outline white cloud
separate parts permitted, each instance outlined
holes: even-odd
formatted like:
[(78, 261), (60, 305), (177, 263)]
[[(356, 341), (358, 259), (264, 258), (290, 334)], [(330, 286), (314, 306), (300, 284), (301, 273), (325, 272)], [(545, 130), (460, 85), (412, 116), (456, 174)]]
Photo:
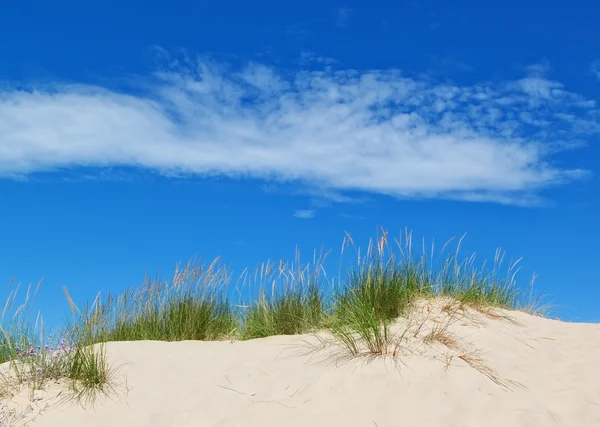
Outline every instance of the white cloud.
[(537, 98), (550, 99), (555, 95), (555, 90), (559, 90), (563, 87), (560, 83), (548, 80), (543, 78), (537, 77), (528, 77), (520, 80), (518, 83), (523, 91), (533, 99)]
[(310, 219), (314, 218), (316, 214), (316, 210), (295, 210), (293, 216), (300, 219)]
[(26, 89), (0, 84), (0, 175), (7, 177), (76, 166), (108, 167), (133, 166), (173, 175), (216, 175), (261, 178), (268, 182), (297, 182), (341, 196), (351, 190), (401, 197), (445, 198), (506, 203), (531, 203), (539, 190), (586, 176), (586, 171), (554, 165), (549, 156), (558, 148), (600, 132), (600, 118), (594, 102), (566, 91), (560, 83), (530, 76), (518, 81), (462, 86), (435, 83), (428, 79), (404, 78), (398, 70), (282, 71), (255, 63), (237, 71), (219, 64), (203, 61), (192, 65), (163, 70), (128, 94), (94, 86), (60, 84)]

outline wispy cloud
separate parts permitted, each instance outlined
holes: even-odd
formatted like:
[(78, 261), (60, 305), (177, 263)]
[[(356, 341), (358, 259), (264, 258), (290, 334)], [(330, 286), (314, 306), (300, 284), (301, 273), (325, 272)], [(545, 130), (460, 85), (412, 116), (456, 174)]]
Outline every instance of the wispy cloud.
[(308, 51), (301, 51), (299, 63), (306, 66), (306, 65), (315, 64), (329, 66), (336, 65), (340, 65), (339, 61), (333, 58), (317, 55), (315, 53)]
[(530, 75), (516, 81), (459, 86), (403, 76), (399, 70), (285, 71), (254, 63), (237, 70), (211, 61), (199, 61), (159, 71), (128, 93), (90, 85), (55, 84), (24, 89), (22, 85), (0, 84), (0, 175), (7, 177), (71, 167), (138, 167), (170, 175), (213, 175), (260, 178), (268, 182), (294, 182), (342, 196), (351, 190), (399, 197), (440, 198), (507, 203), (534, 203), (540, 190), (587, 176), (585, 171), (555, 163), (552, 157), (560, 150), (600, 132), (600, 115), (593, 102), (567, 90), (558, 82)]
[(600, 82), (600, 60), (597, 60), (592, 63), (591, 68), (592, 73), (596, 76), (596, 77)]
[(311, 219), (315, 217), (316, 215), (316, 211), (311, 209), (306, 209), (308, 210), (295, 210), (293, 216), (300, 219)]
[(342, 28), (348, 26), (350, 18), (354, 10), (350, 8), (343, 7), (338, 9), (336, 15), (336, 26)]
[(524, 69), (530, 76), (543, 77), (547, 76), (550, 72), (552, 68), (548, 60), (544, 59), (543, 61), (525, 66)]

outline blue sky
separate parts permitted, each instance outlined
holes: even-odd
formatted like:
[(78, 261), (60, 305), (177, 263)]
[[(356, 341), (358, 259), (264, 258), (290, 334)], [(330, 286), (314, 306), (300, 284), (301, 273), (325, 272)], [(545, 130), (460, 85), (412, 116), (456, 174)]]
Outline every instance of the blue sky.
[(600, 321), (598, 276), (600, 192), (597, 176), (600, 163), (600, 38), (596, 37), (600, 5), (580, 0), (576, 7), (559, 1), (463, 1), (291, 2), (105, 1), (93, 6), (84, 1), (5, 1), (0, 8), (0, 281), (8, 285), (13, 276), (25, 284), (45, 278), (38, 301), (52, 320), (68, 309), (60, 288), (65, 284), (77, 300), (92, 299), (97, 292), (118, 291), (142, 281), (144, 270), (170, 274), (176, 263), (197, 255), (206, 261), (218, 256), (238, 271), (268, 259), (292, 258), (297, 245), (309, 260), (314, 248), (338, 249), (347, 231), (363, 246), (383, 226), (395, 236), (407, 226), (419, 238), (441, 242), (468, 232), (463, 249), (489, 259), (500, 246), (513, 258), (523, 257), (519, 280), (525, 287), (536, 272), (538, 289), (557, 305), (556, 314), (568, 321)]

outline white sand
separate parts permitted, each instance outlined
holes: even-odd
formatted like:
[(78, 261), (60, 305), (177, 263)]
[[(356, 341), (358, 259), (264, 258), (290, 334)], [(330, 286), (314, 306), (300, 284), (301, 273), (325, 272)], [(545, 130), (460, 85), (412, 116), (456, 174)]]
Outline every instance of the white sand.
[[(126, 377), (128, 392), (100, 400), (92, 407), (84, 408), (76, 403), (53, 404), (51, 387), (36, 403), (36, 407), (50, 406), (29, 425), (38, 427), (255, 426), (363, 426), (367, 427), (418, 426), (510, 427), (523, 426), (600, 426), (600, 325), (562, 323), (517, 312), (503, 312), (519, 323), (490, 318), (477, 313), (455, 319), (448, 328), (459, 339), (460, 347), (452, 349), (440, 344), (421, 345), (424, 331), (404, 342), (413, 355), (404, 354), (396, 367), (390, 359), (357, 359), (335, 367), (335, 359), (323, 360), (326, 355), (335, 356), (335, 348), (306, 355), (305, 340), (316, 342), (312, 336), (278, 337), (242, 342), (136, 342), (112, 343), (107, 346), (110, 359), (124, 366), (117, 377), (123, 385)], [(469, 364), (458, 356), (475, 352), (484, 360)], [(496, 383), (489, 378), (495, 373), (499, 378)], [(430, 320), (425, 328), (436, 324)]]

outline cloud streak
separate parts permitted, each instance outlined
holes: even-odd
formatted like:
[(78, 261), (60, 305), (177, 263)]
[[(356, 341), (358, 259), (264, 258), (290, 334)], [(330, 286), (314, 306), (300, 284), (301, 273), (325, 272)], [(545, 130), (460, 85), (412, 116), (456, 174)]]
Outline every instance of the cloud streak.
[(600, 81), (600, 60), (596, 60), (592, 63), (591, 68), (591, 70), (598, 80)]
[(311, 209), (307, 209), (309, 210), (295, 210), (293, 216), (300, 219), (311, 219), (315, 217), (316, 215), (316, 211)]
[(339, 8), (337, 11), (336, 22), (336, 26), (341, 28), (346, 27), (348, 26), (350, 18), (354, 10), (350, 8), (348, 8), (342, 7), (344, 8)]
[(172, 175), (216, 175), (259, 178), (269, 181), (296, 182), (336, 193), (360, 191), (399, 197), (441, 198), (506, 203), (532, 203), (542, 189), (585, 177), (586, 171), (558, 166), (551, 161), (556, 152), (600, 132), (600, 116), (594, 102), (565, 90), (561, 83), (530, 75), (516, 81), (461, 86), (405, 77), (397, 70), (368, 70), (284, 71), (253, 63), (237, 69), (209, 61), (200, 61), (159, 71), (128, 93), (90, 85), (55, 84), (24, 89), (8, 84), (0, 85), (0, 176), (16, 176), (76, 166), (134, 166)]

